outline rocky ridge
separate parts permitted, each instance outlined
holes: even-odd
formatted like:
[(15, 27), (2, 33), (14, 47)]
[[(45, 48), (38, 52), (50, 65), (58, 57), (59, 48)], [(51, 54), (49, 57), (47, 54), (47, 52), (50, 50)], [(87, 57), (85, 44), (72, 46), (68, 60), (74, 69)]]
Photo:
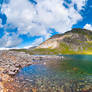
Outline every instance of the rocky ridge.
[(92, 31), (90, 30), (83, 29), (77, 28), (75, 28), (71, 30), (66, 32), (66, 33), (61, 34), (57, 34), (51, 37), (39, 45), (39, 46), (27, 49), (20, 49), (16, 50), (16, 49), (12, 51), (17, 51), (22, 52), (20, 51), (28, 53), (32, 55), (37, 55), (35, 54), (42, 55), (52, 55), (67, 54), (92, 54)]
[(77, 28), (70, 30), (63, 34), (57, 34), (53, 36), (41, 44), (37, 47), (32, 50), (32, 54), (36, 54), (34, 53), (41, 54), (92, 54), (92, 31), (90, 30), (83, 29)]
[[(86, 44), (86, 41), (92, 41), (92, 35), (90, 38), (90, 36), (92, 33), (91, 31), (84, 29), (72, 29), (72, 30), (67, 32), (63, 34), (58, 34), (53, 36), (46, 41), (44, 42), (39, 46), (36, 48), (53, 48), (51, 49), (58, 48), (60, 44), (60, 43), (64, 43), (71, 46), (76, 46), (77, 47), (78, 46), (79, 47), (83, 45), (84, 44)], [(76, 47), (71, 47), (74, 48)]]

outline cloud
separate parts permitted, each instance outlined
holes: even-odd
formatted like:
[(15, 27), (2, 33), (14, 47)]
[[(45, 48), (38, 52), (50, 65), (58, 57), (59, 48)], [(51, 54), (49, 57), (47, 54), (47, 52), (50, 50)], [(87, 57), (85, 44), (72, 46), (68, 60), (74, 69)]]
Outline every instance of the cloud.
[(0, 40), (0, 47), (3, 48), (1, 47), (6, 48), (17, 47), (15, 46), (19, 45), (20, 42), (21, 44), (22, 39), (18, 38), (16, 34), (14, 33), (13, 33), (10, 35), (9, 33), (5, 33), (4, 35)]
[(43, 42), (43, 38), (39, 37), (41, 38), (36, 39), (31, 45), (23, 47), (26, 49), (31, 48), (29, 47), (37, 46)]
[(72, 0), (72, 3), (77, 5), (77, 7), (78, 11), (82, 10), (85, 5), (87, 1), (88, 0)]
[(0, 28), (4, 27), (3, 26), (2, 23), (2, 19), (0, 19)]
[(85, 29), (92, 30), (92, 25), (90, 24), (86, 24), (84, 27)]
[(42, 43), (43, 42), (43, 38), (39, 37), (41, 38), (36, 39), (32, 44), (32, 46), (36, 46)]
[[(52, 28), (56, 30), (56, 32), (61, 33), (67, 32), (66, 31), (71, 29), (73, 25), (77, 23), (78, 21), (82, 20), (82, 17), (80, 13), (79, 13), (83, 8), (83, 6), (85, 6), (87, 0), (80, 0), (82, 1), (76, 0), (72, 0), (72, 3), (69, 4), (64, 1), (66, 0), (36, 0), (37, 4), (35, 5), (34, 5), (28, 0), (9, 0), (11, 1), (7, 4), (4, 3), (2, 6), (2, 10), (1, 8), (2, 13), (4, 13), (7, 17), (7, 24), (12, 24), (13, 26), (18, 28), (18, 34), (16, 35), (20, 35), (24, 34), (30, 36), (38, 36), (45, 37), (45, 39), (49, 38), (51, 34), (50, 33), (48, 30), (50, 28)], [(68, 8), (67, 8), (62, 4), (66, 3), (68, 6)], [(74, 6), (76, 3), (78, 10), (75, 9)]]

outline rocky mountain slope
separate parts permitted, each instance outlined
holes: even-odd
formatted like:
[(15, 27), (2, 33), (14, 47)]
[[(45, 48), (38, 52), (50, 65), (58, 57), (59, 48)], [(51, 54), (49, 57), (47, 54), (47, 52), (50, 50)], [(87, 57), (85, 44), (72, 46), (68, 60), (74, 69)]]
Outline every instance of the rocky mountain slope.
[(58, 34), (53, 36), (41, 44), (37, 47), (33, 49), (30, 50), (30, 49), (25, 52), (29, 52), (31, 54), (92, 54), (92, 31), (84, 29), (76, 28), (73, 29), (63, 34)]

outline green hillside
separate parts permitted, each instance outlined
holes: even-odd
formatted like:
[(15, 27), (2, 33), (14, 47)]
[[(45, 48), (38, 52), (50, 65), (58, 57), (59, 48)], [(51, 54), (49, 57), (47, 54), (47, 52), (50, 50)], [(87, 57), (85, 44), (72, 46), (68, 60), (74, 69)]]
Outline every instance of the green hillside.
[(19, 51), (23, 51), (27, 53), (34, 54), (52, 54), (50, 55), (55, 54), (92, 54), (92, 31), (84, 29), (77, 28), (79, 29), (72, 29), (72, 30), (67, 32), (63, 34), (58, 34), (53, 36), (41, 44), (37, 47), (33, 49), (32, 49), (24, 50), (26, 49), (16, 50)]

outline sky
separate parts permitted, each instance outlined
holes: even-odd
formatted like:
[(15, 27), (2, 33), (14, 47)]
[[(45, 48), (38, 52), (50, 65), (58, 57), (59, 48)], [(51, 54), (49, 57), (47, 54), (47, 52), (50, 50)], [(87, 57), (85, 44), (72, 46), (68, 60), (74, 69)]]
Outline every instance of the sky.
[(63, 33), (72, 29), (73, 28), (83, 28), (87, 29), (92, 30), (92, 0), (0, 0), (0, 49), (11, 48), (26, 48), (39, 45), (41, 43), (49, 38), (54, 35), (57, 34)]

